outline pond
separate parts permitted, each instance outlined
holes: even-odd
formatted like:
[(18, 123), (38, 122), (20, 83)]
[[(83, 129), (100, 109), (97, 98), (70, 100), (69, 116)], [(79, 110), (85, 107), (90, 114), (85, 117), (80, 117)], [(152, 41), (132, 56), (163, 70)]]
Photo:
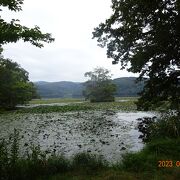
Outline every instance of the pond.
[(55, 152), (58, 154), (63, 154), (68, 157), (69, 157), (79, 152), (84, 152), (95, 153), (103, 155), (108, 161), (115, 161), (120, 160), (122, 155), (126, 152), (133, 151), (137, 151), (143, 148), (143, 143), (139, 138), (140, 133), (137, 128), (137, 118), (145, 117), (151, 117), (155, 114), (151, 112), (117, 112), (111, 111), (105, 110), (107, 111), (97, 111), (58, 113), (34, 114), (0, 114), (0, 138), (8, 138), (11, 133), (12, 133), (14, 128), (18, 129), (20, 133), (20, 147), (22, 151), (21, 153), (25, 153), (26, 149), (32, 145), (30, 144), (40, 145), (41, 149), (49, 153)]

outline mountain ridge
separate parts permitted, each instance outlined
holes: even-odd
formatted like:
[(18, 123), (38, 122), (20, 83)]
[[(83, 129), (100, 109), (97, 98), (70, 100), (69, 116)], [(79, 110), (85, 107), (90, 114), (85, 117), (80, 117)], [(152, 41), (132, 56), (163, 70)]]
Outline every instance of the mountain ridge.
[[(79, 98), (83, 97), (82, 93), (85, 88), (84, 83), (86, 82), (82, 82), (64, 81), (50, 82), (42, 81), (41, 81), (34, 82), (34, 83), (37, 89), (38, 94), (43, 98)], [(137, 78), (135, 77), (119, 77), (121, 78), (116, 78), (112, 80), (115, 85), (116, 83), (117, 88), (117, 92), (116, 92), (115, 96), (121, 96), (119, 97), (126, 96), (137, 96), (140, 91), (142, 91), (142, 90), (144, 86), (144, 81), (136, 83), (135, 82)]]

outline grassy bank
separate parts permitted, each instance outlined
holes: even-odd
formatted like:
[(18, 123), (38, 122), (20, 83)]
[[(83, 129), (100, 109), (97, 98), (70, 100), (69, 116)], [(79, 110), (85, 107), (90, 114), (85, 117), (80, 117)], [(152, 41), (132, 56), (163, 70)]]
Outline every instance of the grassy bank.
[[(34, 99), (29, 102), (29, 104), (44, 104), (59, 103), (66, 103), (81, 102), (85, 102), (85, 99), (83, 98), (48, 98), (46, 99)], [(136, 101), (138, 97), (117, 97), (116, 96), (115, 101), (127, 100), (132, 101)]]
[(59, 103), (67, 103), (80, 102), (84, 102), (84, 98), (49, 98), (45, 99), (34, 99), (29, 102), (29, 104), (44, 104)]

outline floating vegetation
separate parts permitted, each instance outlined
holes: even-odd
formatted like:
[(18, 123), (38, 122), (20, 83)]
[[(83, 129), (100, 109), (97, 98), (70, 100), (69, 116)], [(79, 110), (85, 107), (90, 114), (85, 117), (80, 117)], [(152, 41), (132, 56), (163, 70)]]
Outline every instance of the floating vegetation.
[(40, 105), (34, 107), (28, 106), (25, 108), (19, 108), (13, 112), (17, 113), (43, 113), (58, 112), (62, 112), (79, 111), (87, 111), (100, 110), (104, 110), (123, 111), (127, 111), (125, 112), (132, 111), (136, 111), (136, 106), (134, 102), (136, 102), (133, 100), (126, 100), (128, 101), (116, 102), (108, 102), (92, 103), (88, 102), (80, 103), (71, 103), (67, 105), (68, 104), (54, 105)]
[(92, 110), (92, 107), (87, 106), (83, 105), (84, 106), (78, 105), (67, 105), (63, 106), (41, 106), (26, 108), (22, 108), (18, 110), (14, 111), (17, 113), (39, 113), (41, 114), (53, 112), (63, 112), (63, 113), (71, 111), (79, 111)]
[(136, 119), (145, 115), (151, 116), (151, 113), (133, 112), (135, 113), (125, 112), (118, 112), (114, 110), (102, 110), (97, 111), (88, 109), (83, 111), (56, 112), (46, 113), (18, 113), (0, 114), (0, 129), (1, 133), (0, 138), (7, 138), (14, 128), (19, 129), (21, 139), (20, 144), (22, 153), (24, 153), (26, 148), (30, 146), (31, 143), (40, 145), (40, 148), (50, 154), (50, 153), (55, 152), (59, 154), (63, 153), (68, 157), (80, 152), (89, 152), (97, 154), (101, 154), (105, 156), (109, 161), (113, 161), (119, 159), (124, 152), (131, 151), (135, 151), (140, 150), (143, 146), (142, 142), (138, 138), (140, 134), (136, 128), (138, 122)]

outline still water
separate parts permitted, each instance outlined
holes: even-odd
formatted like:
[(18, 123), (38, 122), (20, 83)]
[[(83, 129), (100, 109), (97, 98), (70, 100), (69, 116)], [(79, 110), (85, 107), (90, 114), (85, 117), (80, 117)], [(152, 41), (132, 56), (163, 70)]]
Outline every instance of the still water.
[(145, 117), (151, 117), (155, 114), (151, 112), (123, 112), (103, 111), (88, 111), (86, 112), (78, 112), (58, 113), (36, 114), (4, 114), (0, 115), (0, 139), (4, 138), (7, 139), (12, 132), (14, 128), (18, 129), (20, 133), (20, 144), (21, 154), (25, 153), (25, 150), (33, 144), (37, 145), (48, 154), (55, 152), (69, 157), (79, 152), (84, 152), (95, 153), (103, 155), (107, 160), (112, 162), (120, 160), (122, 155), (126, 152), (137, 151), (143, 148), (143, 143), (139, 138), (140, 133), (137, 128), (138, 118)]

